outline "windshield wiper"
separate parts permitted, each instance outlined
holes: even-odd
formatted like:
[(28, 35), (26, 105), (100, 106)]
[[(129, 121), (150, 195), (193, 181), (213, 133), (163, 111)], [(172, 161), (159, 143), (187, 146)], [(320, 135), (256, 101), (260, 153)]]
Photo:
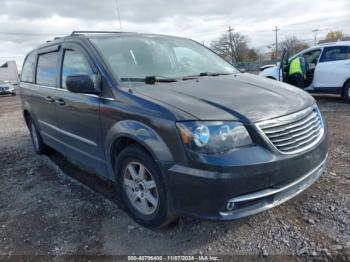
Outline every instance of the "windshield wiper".
[(147, 84), (164, 83), (168, 83), (175, 82), (179, 81), (175, 78), (173, 78), (158, 76), (147, 76), (144, 78), (132, 78), (134, 77), (126, 78), (121, 78), (120, 80), (124, 82), (144, 82)]
[(223, 73), (207, 72), (203, 72), (201, 73), (197, 74), (199, 75), (194, 75), (186, 76), (181, 79), (185, 80), (189, 80), (194, 79), (198, 77), (208, 76), (212, 76), (227, 75), (231, 75), (231, 73)]

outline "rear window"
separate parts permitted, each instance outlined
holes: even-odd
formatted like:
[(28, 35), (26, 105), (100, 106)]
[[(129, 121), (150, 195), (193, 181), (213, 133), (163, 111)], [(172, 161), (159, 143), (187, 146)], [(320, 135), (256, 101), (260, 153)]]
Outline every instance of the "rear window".
[(350, 48), (346, 46), (337, 46), (335, 47), (326, 47), (323, 52), (320, 62), (327, 62), (343, 60), (350, 59)]
[(47, 53), (39, 55), (38, 58), (38, 62), (36, 76), (36, 84), (54, 87), (56, 86), (57, 67), (58, 53), (58, 52), (50, 52), (52, 53)]
[(33, 76), (35, 65), (35, 61), (36, 57), (35, 53), (33, 53), (29, 55), (25, 61), (24, 65), (23, 66), (21, 76), (21, 81), (31, 83), (35, 82), (34, 81), (34, 74)]

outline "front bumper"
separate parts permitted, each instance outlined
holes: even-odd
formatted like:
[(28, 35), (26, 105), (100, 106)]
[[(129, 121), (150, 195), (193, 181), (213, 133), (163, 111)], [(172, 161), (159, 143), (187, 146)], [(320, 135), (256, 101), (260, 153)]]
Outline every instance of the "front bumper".
[[(168, 171), (168, 184), (170, 189), (174, 207), (177, 213), (183, 215), (202, 219), (213, 220), (233, 220), (252, 215), (273, 207), (284, 202), (300, 193), (313, 184), (321, 175), (324, 169), (328, 150), (328, 134), (326, 132), (322, 140), (315, 146), (306, 152), (289, 156), (277, 156), (270, 152), (263, 150), (259, 147), (249, 149), (250, 155), (254, 155), (254, 150), (259, 157), (266, 153), (266, 161), (256, 161), (255, 157), (238, 158), (242, 161), (234, 166), (222, 168), (216, 170), (207, 170), (176, 165), (172, 166)], [(227, 205), (232, 202), (235, 205)]]
[(223, 211), (219, 213), (225, 219), (236, 219), (256, 214), (258, 213), (276, 206), (292, 198), (302, 192), (310, 186), (321, 176), (325, 168), (326, 158), (321, 164), (311, 171), (304, 176), (289, 184), (282, 186), (274, 188), (270, 188), (233, 198), (228, 201), (230, 206), (231, 204), (234, 210), (235, 206), (239, 212), (233, 211)]

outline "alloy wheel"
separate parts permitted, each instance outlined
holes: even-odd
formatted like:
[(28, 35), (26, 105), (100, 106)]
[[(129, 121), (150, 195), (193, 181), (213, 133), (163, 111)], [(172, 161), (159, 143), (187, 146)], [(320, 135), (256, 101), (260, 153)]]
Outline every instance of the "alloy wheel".
[(159, 197), (156, 183), (152, 175), (145, 166), (138, 162), (129, 162), (125, 168), (123, 174), (124, 188), (127, 196), (130, 202), (134, 208), (138, 210), (141, 214), (145, 215), (149, 215), (153, 214), (156, 210), (159, 204)]

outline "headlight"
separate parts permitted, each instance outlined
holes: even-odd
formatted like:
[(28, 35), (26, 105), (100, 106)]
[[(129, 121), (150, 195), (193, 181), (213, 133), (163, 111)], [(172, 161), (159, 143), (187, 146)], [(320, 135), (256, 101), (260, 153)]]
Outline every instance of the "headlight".
[(192, 151), (200, 152), (206, 154), (219, 154), (224, 153), (234, 148), (247, 146), (253, 143), (251, 138), (248, 132), (242, 123), (230, 121), (207, 121), (203, 122), (199, 121), (193, 121), (189, 122), (178, 122), (177, 125), (183, 142), (186, 148)]

